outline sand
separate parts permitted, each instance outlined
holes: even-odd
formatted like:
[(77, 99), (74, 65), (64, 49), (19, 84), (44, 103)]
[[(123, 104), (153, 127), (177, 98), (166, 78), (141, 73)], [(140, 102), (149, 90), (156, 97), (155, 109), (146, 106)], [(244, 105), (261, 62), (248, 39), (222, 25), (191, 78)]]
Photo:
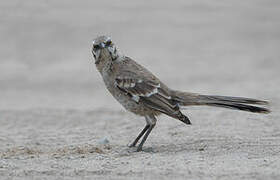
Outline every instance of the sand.
[[(23, 2), (12, 0), (0, 2), (0, 146), (0, 179), (159, 179), (280, 179), (280, 173), (280, 60), (279, 48), (280, 44), (280, 3), (272, 0), (236, 1), (200, 0), (163, 2), (159, 0), (133, 2), (128, 0), (122, 1), (39, 1), (31, 0)], [(94, 66), (90, 50), (91, 42), (94, 37), (101, 34), (110, 35), (122, 52), (138, 61), (152, 71), (169, 86), (176, 89), (205, 94), (240, 96), (264, 99), (270, 101), (271, 114), (255, 114), (219, 108), (205, 107), (188, 107), (182, 111), (192, 120), (192, 126), (187, 126), (178, 121), (166, 116), (160, 116), (157, 125), (149, 137), (142, 152), (135, 152), (126, 146), (137, 136), (145, 124), (145, 120), (126, 111), (117, 103), (105, 89), (101, 78)]]

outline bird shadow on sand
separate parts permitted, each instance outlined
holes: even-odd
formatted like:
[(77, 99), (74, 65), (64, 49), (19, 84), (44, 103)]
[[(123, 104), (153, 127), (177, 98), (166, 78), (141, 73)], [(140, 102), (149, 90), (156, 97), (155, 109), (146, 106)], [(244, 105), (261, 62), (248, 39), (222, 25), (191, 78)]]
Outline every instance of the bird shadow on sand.
[(254, 159), (263, 158), (269, 156), (279, 156), (280, 151), (279, 144), (274, 138), (269, 138), (260, 140), (250, 139), (245, 139), (223, 138), (209, 138), (205, 139), (201, 139), (190, 142), (182, 143), (158, 144), (154, 144), (150, 146), (144, 146), (142, 152), (136, 152), (137, 147), (131, 148), (127, 147), (122, 150), (119, 154), (121, 156), (136, 156), (139, 154), (173, 154), (182, 153), (193, 154), (198, 153), (207, 154), (213, 157), (217, 156), (233, 154), (242, 154), (250, 159)]
[(206, 151), (208, 146), (207, 143), (202, 143), (201, 141), (197, 141), (195, 142), (189, 142), (178, 144), (170, 143), (172, 144), (161, 145), (157, 145), (147, 146), (143, 147), (143, 150), (139, 152), (137, 152), (137, 146), (135, 147), (121, 147), (123, 148), (119, 151), (119, 155), (122, 156), (127, 156), (145, 153), (153, 154), (168, 153), (188, 152), (191, 153), (205, 151)]

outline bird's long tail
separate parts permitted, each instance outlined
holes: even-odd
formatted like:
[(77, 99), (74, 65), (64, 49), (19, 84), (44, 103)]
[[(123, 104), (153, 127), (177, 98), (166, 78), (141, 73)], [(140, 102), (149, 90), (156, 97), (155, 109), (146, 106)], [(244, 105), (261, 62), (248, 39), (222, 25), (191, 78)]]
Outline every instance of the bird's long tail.
[(191, 93), (177, 91), (173, 91), (172, 94), (173, 94), (172, 98), (178, 102), (180, 106), (201, 105), (213, 106), (227, 108), (245, 111), (247, 111), (255, 113), (268, 113), (271, 111), (268, 109), (263, 107), (255, 106), (251, 106), (254, 105), (268, 105), (268, 102), (266, 101), (248, 98), (239, 97), (219, 96), (207, 95), (203, 95)]

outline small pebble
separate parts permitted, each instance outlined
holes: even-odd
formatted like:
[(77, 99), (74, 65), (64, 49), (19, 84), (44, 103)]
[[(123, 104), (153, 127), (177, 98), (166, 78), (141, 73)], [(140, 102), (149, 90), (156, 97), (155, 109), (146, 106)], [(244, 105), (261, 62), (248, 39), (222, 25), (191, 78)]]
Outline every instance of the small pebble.
[(99, 144), (104, 145), (109, 144), (109, 140), (105, 137), (101, 139), (98, 141)]

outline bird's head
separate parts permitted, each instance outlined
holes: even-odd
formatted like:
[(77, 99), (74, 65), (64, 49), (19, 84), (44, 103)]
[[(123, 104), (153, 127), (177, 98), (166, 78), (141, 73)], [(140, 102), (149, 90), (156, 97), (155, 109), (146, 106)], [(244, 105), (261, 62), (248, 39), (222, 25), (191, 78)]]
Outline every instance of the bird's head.
[(119, 56), (118, 51), (116, 47), (112, 41), (110, 37), (104, 36), (99, 36), (93, 40), (93, 44), (92, 51), (95, 61), (95, 65), (96, 63), (97, 65), (102, 61), (112, 61), (116, 60)]

